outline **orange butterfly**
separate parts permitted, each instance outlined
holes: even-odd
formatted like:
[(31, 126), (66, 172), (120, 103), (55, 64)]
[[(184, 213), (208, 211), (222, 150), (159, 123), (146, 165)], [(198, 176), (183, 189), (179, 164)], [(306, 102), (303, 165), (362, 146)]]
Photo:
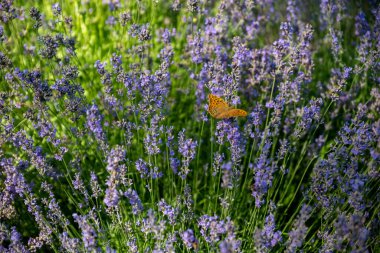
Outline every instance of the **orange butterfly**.
[(215, 95), (211, 94), (208, 95), (209, 103), (208, 112), (209, 112), (211, 116), (217, 119), (222, 119), (241, 116), (241, 117), (245, 117), (247, 116), (247, 112), (243, 110), (239, 109), (235, 109), (230, 107), (229, 106), (223, 99)]

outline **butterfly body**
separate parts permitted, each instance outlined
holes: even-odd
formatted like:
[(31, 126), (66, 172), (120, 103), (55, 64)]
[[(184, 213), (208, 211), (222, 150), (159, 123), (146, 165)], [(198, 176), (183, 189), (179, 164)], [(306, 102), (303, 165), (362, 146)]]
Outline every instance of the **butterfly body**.
[(221, 98), (215, 95), (211, 94), (208, 95), (209, 102), (209, 106), (208, 111), (212, 117), (213, 117), (217, 119), (224, 119), (233, 117), (237, 117), (242, 116), (240, 117), (245, 117), (247, 116), (247, 112), (241, 109), (236, 109), (232, 108)]

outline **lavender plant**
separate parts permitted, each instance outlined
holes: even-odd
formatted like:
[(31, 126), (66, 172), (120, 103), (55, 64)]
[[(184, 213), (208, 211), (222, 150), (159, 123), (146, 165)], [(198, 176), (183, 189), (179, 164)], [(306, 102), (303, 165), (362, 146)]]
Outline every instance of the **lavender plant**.
[[(380, 9), (375, 1), (252, 1), (206, 0), (166, 1), (46, 1), (0, 0), (0, 252), (319, 252), (380, 252), (380, 87)], [(248, 117), (216, 120), (208, 114), (208, 93), (221, 97), (232, 107), (245, 109)]]

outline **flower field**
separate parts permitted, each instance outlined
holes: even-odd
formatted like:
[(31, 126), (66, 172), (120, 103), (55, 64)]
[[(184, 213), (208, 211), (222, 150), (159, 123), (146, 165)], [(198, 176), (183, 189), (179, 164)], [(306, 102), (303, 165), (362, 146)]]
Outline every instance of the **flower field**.
[(219, 252), (223, 253), (242, 252), (380, 252), (380, 8), (377, 1), (335, 0), (244, 0), (132, 0), (128, 1), (110, 0), (0, 0), (0, 252)]

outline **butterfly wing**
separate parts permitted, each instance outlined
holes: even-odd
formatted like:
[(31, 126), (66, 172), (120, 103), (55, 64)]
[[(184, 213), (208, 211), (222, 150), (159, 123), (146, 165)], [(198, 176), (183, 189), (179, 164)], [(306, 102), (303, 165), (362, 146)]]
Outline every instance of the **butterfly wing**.
[(209, 106), (208, 111), (212, 117), (217, 118), (219, 117), (217, 116), (229, 110), (229, 105), (221, 98), (215, 95), (211, 94), (208, 95), (209, 102)]
[(247, 112), (243, 110), (230, 108), (228, 104), (221, 98), (215, 95), (211, 94), (208, 95), (209, 101), (209, 106), (208, 111), (212, 117), (216, 118), (217, 119), (222, 119), (242, 116), (240, 117), (245, 117), (247, 116)]
[(217, 119), (224, 119), (234, 117), (245, 117), (247, 116), (247, 112), (241, 109), (229, 109), (225, 111), (216, 116)]

